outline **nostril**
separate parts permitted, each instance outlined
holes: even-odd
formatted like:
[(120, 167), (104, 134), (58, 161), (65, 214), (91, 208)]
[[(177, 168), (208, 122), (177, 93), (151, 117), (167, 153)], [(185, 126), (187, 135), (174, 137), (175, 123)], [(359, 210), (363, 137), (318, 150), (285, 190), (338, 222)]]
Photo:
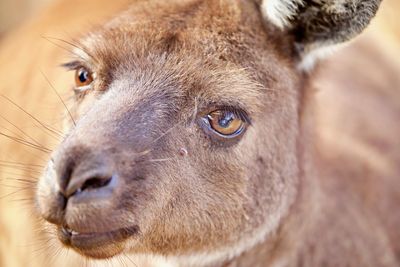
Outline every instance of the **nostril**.
[(106, 177), (108, 178), (102, 177), (94, 177), (85, 181), (83, 185), (77, 190), (82, 191), (88, 190), (95, 189), (107, 186), (111, 181), (112, 179), (112, 177)]
[[(114, 177), (113, 161), (108, 158), (106, 153), (99, 151), (93, 151), (87, 147), (82, 145), (66, 142), (57, 154), (55, 159), (54, 168), (55, 174), (57, 178), (57, 189), (67, 200), (73, 195), (80, 192), (103, 188), (109, 188), (106, 190), (101, 190), (100, 194), (108, 190), (113, 190), (113, 185), (109, 186), (111, 181), (117, 181)], [(94, 196), (97, 192), (94, 192), (86, 195)]]
[(64, 193), (67, 199), (71, 196), (81, 192), (104, 188), (108, 187), (112, 180), (113, 180), (113, 176), (107, 172), (101, 172), (95, 171), (93, 172), (79, 175), (73, 175)]

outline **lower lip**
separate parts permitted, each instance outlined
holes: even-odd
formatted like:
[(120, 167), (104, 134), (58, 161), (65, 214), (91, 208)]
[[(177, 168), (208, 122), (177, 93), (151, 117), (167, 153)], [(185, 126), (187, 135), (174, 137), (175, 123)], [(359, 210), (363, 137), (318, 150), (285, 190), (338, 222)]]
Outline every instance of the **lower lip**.
[(66, 246), (74, 247), (79, 249), (86, 250), (98, 248), (104, 246), (121, 242), (134, 235), (138, 233), (138, 227), (134, 227), (124, 228), (108, 232), (102, 233), (80, 233), (68, 231), (66, 228), (59, 228), (59, 235), (60, 239)]

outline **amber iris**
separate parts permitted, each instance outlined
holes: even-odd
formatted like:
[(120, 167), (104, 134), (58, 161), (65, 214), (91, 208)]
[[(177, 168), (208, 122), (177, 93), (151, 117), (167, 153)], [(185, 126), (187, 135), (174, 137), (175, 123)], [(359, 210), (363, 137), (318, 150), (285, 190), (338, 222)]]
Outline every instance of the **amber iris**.
[(82, 68), (77, 69), (75, 73), (75, 82), (77, 87), (81, 87), (90, 85), (93, 81), (92, 73), (85, 68), (84, 67), (80, 67)]
[(230, 111), (219, 110), (211, 112), (208, 116), (208, 118), (211, 128), (217, 132), (222, 135), (229, 136), (231, 136), (240, 133), (244, 126), (244, 123), (242, 119), (238, 117), (235, 113), (234, 113)]

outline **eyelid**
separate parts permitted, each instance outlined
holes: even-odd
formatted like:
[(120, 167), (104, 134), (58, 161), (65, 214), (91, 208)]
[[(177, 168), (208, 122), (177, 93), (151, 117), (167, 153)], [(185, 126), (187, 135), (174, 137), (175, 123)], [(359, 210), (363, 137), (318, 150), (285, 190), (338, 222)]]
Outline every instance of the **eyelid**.
[(93, 79), (96, 79), (97, 77), (97, 73), (93, 71), (91, 71), (91, 68), (87, 67), (83, 62), (75, 60), (76, 61), (73, 61), (61, 64), (61, 67), (65, 68), (69, 71), (75, 71), (81, 68), (84, 68), (91, 72)]
[[(239, 141), (241, 137), (245, 132), (251, 125), (251, 120), (247, 112), (243, 109), (235, 106), (229, 105), (214, 105), (209, 105), (209, 108), (198, 114), (198, 121), (197, 119), (198, 124), (212, 143), (218, 146), (229, 146), (234, 144)], [(220, 133), (211, 126), (208, 116), (211, 113), (216, 111), (231, 112), (243, 121), (240, 129), (231, 135), (225, 135)]]
[(70, 61), (72, 62), (68, 62), (61, 65), (61, 67), (66, 68), (68, 70), (73, 71), (71, 70), (76, 70), (82, 67), (85, 67), (83, 63), (79, 61)]
[(92, 89), (92, 86), (91, 85), (87, 85), (87, 86), (78, 87), (74, 87), (73, 89), (75, 93), (83, 93)]
[(251, 120), (248, 114), (245, 110), (231, 106), (217, 106), (211, 112), (219, 110), (223, 112), (230, 112), (232, 113), (246, 123), (250, 125), (251, 125)]
[(208, 136), (213, 140), (214, 138), (214, 141), (223, 141), (225, 142), (231, 140), (231, 141), (242, 135), (245, 131), (247, 127), (244, 125), (236, 132), (234, 134), (230, 135), (224, 135), (220, 133), (212, 128), (208, 119), (204, 117), (201, 117), (199, 121), (200, 125)]
[(97, 75), (95, 73), (89, 65), (84, 62), (79, 61), (77, 60), (73, 60), (75, 61), (68, 62), (61, 65), (61, 67), (65, 68), (68, 71), (75, 71), (81, 68), (84, 68), (91, 72), (93, 76)]
[(243, 106), (238, 103), (223, 103), (207, 102), (205, 103), (201, 103), (201, 106), (196, 108), (201, 111), (197, 113), (197, 116), (202, 117), (203, 117), (210, 113), (218, 110), (226, 112), (231, 112), (233, 113), (239, 118), (245, 122), (250, 125), (252, 124), (252, 121), (249, 114)]

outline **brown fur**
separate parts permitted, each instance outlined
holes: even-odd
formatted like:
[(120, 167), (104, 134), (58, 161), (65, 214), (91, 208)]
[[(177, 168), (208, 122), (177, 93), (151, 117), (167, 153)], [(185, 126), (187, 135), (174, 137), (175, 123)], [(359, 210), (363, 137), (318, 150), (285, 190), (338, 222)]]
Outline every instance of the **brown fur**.
[[(106, 257), (121, 252), (136, 254), (184, 255), (201, 251), (206, 255), (225, 247), (234, 247), (241, 239), (253, 237), (255, 229), (276, 219), (280, 226), (272, 225), (267, 229), (267, 237), (257, 245), (246, 247), (244, 254), (219, 259), (211, 265), (245, 266), (399, 266), (400, 238), (398, 228), (400, 217), (395, 205), (400, 202), (399, 181), (399, 127), (394, 122), (400, 117), (398, 87), (399, 62), (395, 62), (383, 34), (378, 42), (373, 31), (324, 64), (307, 81), (297, 70), (289, 37), (263, 22), (255, 4), (243, 1), (190, 1), (148, 2), (137, 1), (131, 9), (81, 38), (83, 48), (101, 64), (92, 63), (102, 79), (95, 80), (98, 93), (86, 95), (72, 111), (78, 123), (53, 154), (58, 172), (62, 173), (66, 163), (72, 158), (84, 171), (100, 160), (120, 172), (124, 186), (119, 188), (112, 202), (99, 207), (92, 203), (74, 207), (60, 220), (66, 220), (69, 226), (80, 231), (101, 231), (135, 225), (140, 228), (140, 235), (135, 239), (108, 245), (97, 251), (74, 248), (84, 254), (97, 257)], [(24, 33), (52, 24), (47, 35), (57, 28), (50, 14), (5, 40), (0, 57), (10, 70), (16, 70), (32, 62), (45, 73), (58, 90), (67, 91), (72, 78), (55, 68), (63, 51), (48, 44), (26, 63), (33, 47), (21, 47), (19, 60), (12, 45), (17, 40), (30, 40)], [(252, 124), (241, 140), (226, 146), (216, 146), (196, 125), (196, 113), (207, 112), (215, 102), (244, 107), (252, 119)], [(2, 92), (28, 109), (55, 97), (45, 82), (30, 64), (25, 71), (1, 71), (9, 76), (1, 86)], [(17, 219), (11, 215), (1, 219), (10, 238), (0, 246), (6, 266), (40, 265), (41, 257), (46, 257), (48, 250), (37, 259), (9, 256), (18, 255), (24, 250), (14, 243), (22, 226), (18, 227), (17, 222), (32, 221), (22, 212)], [(39, 205), (42, 213), (51, 212), (53, 182), (39, 185)], [(72, 15), (62, 4), (46, 14), (61, 10), (66, 13), (64, 25), (83, 25), (86, 18), (81, 14)], [(12, 143), (4, 143), (3, 149), (22, 162), (36, 162), (33, 157), (24, 153)], [(1, 204), (2, 214), (11, 214), (19, 208), (5, 200)], [(40, 133), (32, 133), (45, 145), (50, 146), (50, 137)], [(105, 3), (98, 16), (115, 13)], [(23, 239), (37, 239), (36, 235), (27, 230)], [(152, 164), (145, 161), (165, 158), (175, 159)], [(23, 117), (14, 111), (13, 121), (22, 121)], [(136, 156), (149, 147), (153, 149), (143, 157)], [(185, 157), (179, 154), (181, 147), (189, 152)], [(67, 264), (60, 257), (54, 265)], [(63, 5), (74, 6), (70, 0)], [(119, 3), (113, 3), (113, 8), (118, 9)]]

